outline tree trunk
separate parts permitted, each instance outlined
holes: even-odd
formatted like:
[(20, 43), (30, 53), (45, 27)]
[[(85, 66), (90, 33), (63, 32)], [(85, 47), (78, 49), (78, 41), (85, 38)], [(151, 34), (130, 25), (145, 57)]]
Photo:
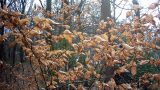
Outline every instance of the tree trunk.
[[(110, 0), (102, 0), (101, 3), (102, 1), (101, 10), (101, 20), (102, 20), (106, 21), (108, 17), (111, 18), (111, 11)], [(114, 75), (114, 70), (112, 66), (109, 66), (105, 68), (105, 73), (104, 74), (105, 78), (105, 82), (108, 82)], [(107, 30), (109, 37), (109, 42), (110, 40), (110, 32), (109, 34), (108, 29), (107, 27), (104, 31), (106, 32)]]
[(102, 0), (101, 3), (102, 1), (101, 10), (101, 20), (106, 20), (108, 18), (106, 17), (111, 17), (111, 13), (110, 0)]
[[(3, 50), (4, 44), (2, 43), (4, 42), (0, 43), (0, 51), (1, 49), (0, 54), (0, 60), (3, 60), (5, 58), (3, 56), (4, 52), (4, 48)], [(6, 5), (6, 0), (0, 0), (1, 7), (3, 10), (4, 5)], [(4, 25), (0, 26), (0, 35), (4, 35), (4, 26), (2, 26)]]
[(51, 8), (52, 10), (51, 6), (52, 0), (46, 0), (46, 3), (47, 7), (46, 5), (46, 10), (51, 12)]
[[(135, 12), (135, 16), (139, 17), (140, 19), (140, 9), (134, 10)], [(136, 0), (132, 0), (133, 5), (139, 5), (139, 2)]]

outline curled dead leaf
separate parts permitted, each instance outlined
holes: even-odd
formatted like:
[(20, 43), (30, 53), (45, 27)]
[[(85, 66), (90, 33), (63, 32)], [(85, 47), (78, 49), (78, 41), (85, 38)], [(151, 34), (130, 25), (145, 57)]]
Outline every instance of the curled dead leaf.
[(128, 50), (134, 49), (135, 48), (125, 43), (122, 43), (123, 47)]

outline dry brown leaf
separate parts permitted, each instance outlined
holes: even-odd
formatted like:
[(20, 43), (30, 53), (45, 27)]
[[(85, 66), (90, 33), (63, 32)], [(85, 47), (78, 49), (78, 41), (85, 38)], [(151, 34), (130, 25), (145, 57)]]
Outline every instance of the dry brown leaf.
[(81, 69), (82, 67), (83, 69), (83, 66), (80, 62), (76, 62), (77, 68)]
[(153, 76), (155, 81), (157, 81), (157, 82), (160, 87), (160, 74), (156, 74), (154, 75)]
[(29, 23), (29, 19), (27, 18), (19, 20), (19, 24), (22, 25), (27, 25)]
[(65, 30), (63, 33), (63, 37), (71, 44), (72, 44), (72, 40), (74, 36), (73, 37), (73, 33), (68, 30)]
[(126, 90), (131, 90), (132, 88), (130, 84), (121, 84), (122, 87)]
[(85, 90), (84, 86), (82, 85), (78, 85), (78, 86), (77, 90)]
[(127, 11), (126, 13), (126, 17), (128, 17), (132, 16), (133, 13), (131, 11)]
[(103, 39), (101, 36), (97, 35), (94, 36), (96, 42), (100, 43), (100, 42), (104, 41), (103, 42), (108, 40)]
[(24, 15), (18, 12), (11, 12), (11, 15), (15, 17), (20, 16)]
[(71, 29), (70, 28), (70, 26), (68, 25), (63, 25), (63, 27), (67, 30)]
[(125, 43), (122, 43), (123, 47), (128, 50), (134, 49), (135, 48)]
[(116, 88), (116, 83), (114, 79), (112, 77), (109, 82), (108, 81), (107, 85), (109, 88), (109, 90), (114, 90), (115, 86)]
[(44, 18), (39, 18), (38, 16), (34, 16), (36, 17), (33, 17), (33, 20), (36, 25), (44, 20)]
[(142, 65), (146, 64), (150, 61), (148, 60), (141, 60), (139, 64)]
[(115, 35), (111, 35), (110, 40), (113, 41), (118, 38), (117, 37), (116, 35)]
[(88, 79), (90, 78), (92, 72), (87, 70), (85, 73), (85, 78)]
[(99, 25), (99, 28), (103, 30), (104, 29), (106, 28), (107, 22), (101, 21)]
[(137, 73), (137, 66), (135, 61), (133, 61), (129, 64), (131, 64), (131, 71), (132, 75), (136, 75)]

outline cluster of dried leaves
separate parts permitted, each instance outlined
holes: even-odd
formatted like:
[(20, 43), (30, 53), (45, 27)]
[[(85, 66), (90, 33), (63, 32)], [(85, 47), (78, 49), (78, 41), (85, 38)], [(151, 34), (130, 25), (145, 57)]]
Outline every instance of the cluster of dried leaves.
[[(14, 47), (15, 44), (19, 44), (22, 47), (27, 59), (32, 64), (32, 68), (34, 72), (33, 76), (38, 79), (44, 82), (45, 88), (52, 89), (59, 87), (60, 84), (68, 84), (72, 88), (80, 90), (85, 90), (84, 82), (92, 80), (91, 85), (88, 85), (90, 89), (104, 90), (111, 90), (115, 89), (120, 90), (132, 89), (136, 89), (137, 87), (134, 82), (132, 83), (125, 83), (117, 85), (113, 77), (107, 82), (104, 82), (107, 75), (104, 70), (109, 67), (114, 67), (114, 74), (120, 74), (124, 72), (130, 72), (134, 76), (137, 74), (136, 67), (138, 64), (142, 65), (149, 62), (153, 65), (160, 66), (160, 60), (156, 60), (152, 58), (151, 59), (145, 58), (145, 53), (149, 52), (151, 49), (155, 50), (159, 50), (160, 46), (155, 43), (160, 41), (160, 37), (158, 37), (159, 31), (153, 32), (148, 30), (145, 24), (152, 23), (154, 17), (150, 15), (146, 15), (141, 19), (135, 17), (133, 23), (126, 23), (119, 27), (115, 25), (112, 19), (110, 19), (104, 22), (100, 22), (99, 27), (97, 30), (98, 34), (90, 36), (87, 33), (79, 32), (75, 30), (71, 30), (69, 25), (64, 25), (57, 23), (52, 20), (48, 18), (40, 18), (35, 16), (31, 17), (26, 16), (20, 13), (14, 11), (10, 12), (9, 10), (5, 9), (0, 9), (0, 25), (2, 25), (11, 31), (6, 33), (0, 37), (0, 42), (2, 42), (6, 39), (8, 35), (13, 35), (16, 39), (9, 44), (10, 48)], [(66, 49), (52, 50), (52, 46), (58, 42), (63, 39), (64, 39), (68, 42), (72, 49)], [(157, 86), (156, 87), (160, 86), (160, 75), (158, 74), (149, 76), (148, 74), (141, 77), (140, 81), (142, 85), (146, 85), (148, 77), (154, 76), (151, 78), (157, 81), (153, 84)], [(81, 59), (77, 58), (76, 63), (73, 68), (68, 66), (69, 61), (69, 57), (75, 56), (86, 55), (85, 63), (81, 63)], [(55, 35), (51, 32), (58, 27), (62, 27), (60, 28), (65, 30), (59, 35)], [(39, 84), (36, 80), (33, 84)], [(79, 81), (81, 81), (80, 84), (75, 84)], [(75, 38), (78, 42), (74, 42)], [(130, 16), (130, 13), (126, 14)], [(109, 31), (105, 31), (106, 28)]]

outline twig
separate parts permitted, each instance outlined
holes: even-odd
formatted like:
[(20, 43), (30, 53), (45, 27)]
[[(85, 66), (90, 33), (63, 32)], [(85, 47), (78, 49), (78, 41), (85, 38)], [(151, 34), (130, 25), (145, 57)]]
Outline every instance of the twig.
[[(120, 5), (115, 4), (114, 5), (121, 9), (128, 10), (133, 10), (135, 9), (130, 9), (122, 7), (118, 6)], [(109, 2), (113, 4), (115, 2), (113, 2), (111, 1)]]
[[(120, 13), (116, 19), (115, 18), (115, 22), (121, 15), (123, 11), (123, 9), (122, 9)], [(127, 3), (127, 1), (123, 6), (123, 8), (124, 8)]]
[(44, 9), (44, 7), (41, 0), (39, 0), (40, 3), (43, 9)]
[(47, 83), (45, 77), (43, 73), (43, 70), (40, 63), (41, 62), (40, 59), (35, 53), (33, 49), (33, 47), (26, 39), (26, 37), (24, 33), (20, 30), (19, 29), (20, 32), (23, 36), (25, 40), (27, 45), (31, 50), (35, 57), (36, 58), (38, 59), (38, 62), (41, 73), (43, 79), (46, 86), (45, 89), (48, 90), (47, 85)]

